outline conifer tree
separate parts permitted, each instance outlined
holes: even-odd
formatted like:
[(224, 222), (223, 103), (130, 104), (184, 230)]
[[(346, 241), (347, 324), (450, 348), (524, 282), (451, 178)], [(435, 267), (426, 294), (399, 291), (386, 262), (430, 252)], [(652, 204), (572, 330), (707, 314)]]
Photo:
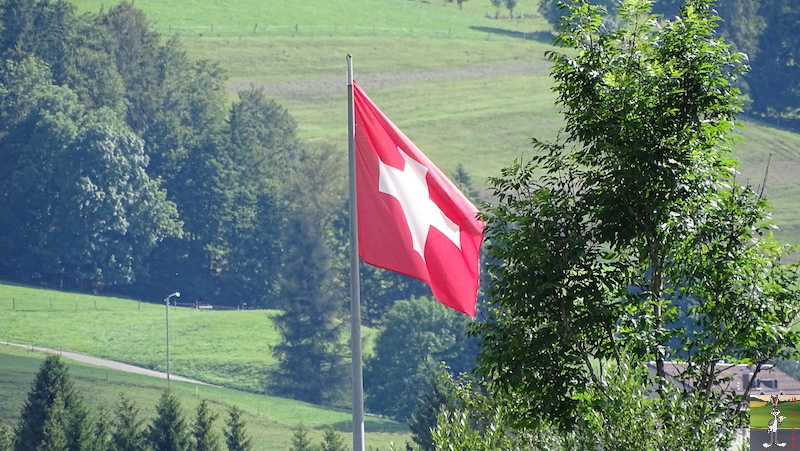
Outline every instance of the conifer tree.
[(316, 447), (312, 444), (311, 440), (308, 436), (308, 430), (303, 423), (299, 423), (295, 428), (294, 433), (292, 439), (292, 445), (289, 451), (316, 451)]
[(224, 432), (227, 447), (228, 451), (249, 451), (252, 449), (251, 440), (246, 431), (246, 427), (244, 419), (242, 417), (242, 412), (237, 406), (233, 406), (229, 412), (229, 417), (226, 422), (226, 428)]
[(47, 417), (43, 425), (40, 441), (36, 447), (36, 451), (64, 451), (68, 449), (66, 430), (67, 422), (66, 415), (66, 411), (63, 400), (60, 395), (57, 394), (52, 403), (49, 409)]
[(321, 444), (320, 451), (347, 451), (347, 447), (344, 442), (340, 434), (336, 433), (332, 427), (328, 427), (324, 433), (323, 440)]
[(63, 409), (63, 418), (50, 420), (48, 437), (53, 437), (51, 441), (55, 444), (55, 435), (60, 434), (54, 429), (61, 426), (67, 445), (66, 450), (80, 449), (87, 435), (88, 415), (81, 398), (75, 390), (67, 369), (60, 357), (56, 355), (48, 355), (42, 364), (23, 407), (18, 425), (15, 429), (14, 451), (36, 451), (45, 439), (45, 426), (52, 415), (61, 415)]
[(220, 440), (219, 434), (214, 429), (214, 423), (218, 416), (210, 410), (207, 401), (203, 399), (197, 408), (195, 422), (193, 426), (194, 451), (221, 451)]
[(147, 448), (145, 432), (143, 426), (143, 421), (139, 417), (139, 410), (134, 403), (123, 394), (121, 394), (119, 402), (115, 411), (116, 415), (113, 421), (113, 429), (111, 451), (143, 451)]
[(185, 422), (178, 399), (167, 390), (162, 395), (156, 408), (157, 414), (148, 429), (148, 434), (151, 448), (155, 451), (189, 451), (191, 443), (190, 435)]
[(11, 429), (0, 419), (0, 451), (12, 451), (13, 447), (13, 435)]

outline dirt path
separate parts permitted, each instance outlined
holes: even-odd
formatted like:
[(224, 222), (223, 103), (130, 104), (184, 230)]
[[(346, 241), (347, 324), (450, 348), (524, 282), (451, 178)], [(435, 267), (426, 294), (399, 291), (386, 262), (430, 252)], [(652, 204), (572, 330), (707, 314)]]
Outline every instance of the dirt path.
[[(442, 69), (426, 69), (360, 75), (356, 78), (360, 84), (371, 89), (376, 89), (400, 85), (458, 80), (470, 80), (508, 76), (541, 75), (547, 75), (550, 70), (550, 63), (542, 59), (528, 60), (482, 66), (478, 66)], [(343, 92), (344, 76), (335, 76), (304, 80), (290, 81), (275, 83), (229, 82), (225, 85), (230, 92), (236, 92), (254, 86), (263, 90), (267, 96), (278, 96), (299, 99), (306, 99), (321, 95), (328, 95)]]
[[(60, 355), (63, 357), (83, 363), (121, 371), (154, 377), (163, 379), (167, 379), (167, 374), (162, 372), (147, 369), (115, 361), (97, 358), (85, 355), (69, 352), (45, 348), (0, 341), (0, 344), (14, 346), (36, 351)], [(203, 385), (212, 385), (203, 382), (194, 380), (171, 374), (169, 375), (171, 380), (182, 382), (186, 382)]]

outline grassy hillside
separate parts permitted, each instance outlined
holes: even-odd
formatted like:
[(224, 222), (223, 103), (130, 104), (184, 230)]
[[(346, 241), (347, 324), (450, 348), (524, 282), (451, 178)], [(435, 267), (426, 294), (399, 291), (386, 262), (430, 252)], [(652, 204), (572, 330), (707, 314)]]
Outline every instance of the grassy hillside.
[[(5, 341), (81, 353), (123, 362), (161, 371), (166, 369), (165, 305), (109, 297), (91, 296), (0, 284), (0, 341)], [(272, 311), (258, 310), (226, 311), (210, 311), (191, 308), (171, 307), (169, 316), (170, 340), (170, 369), (171, 373), (215, 384), (219, 384), (255, 392), (264, 392), (267, 380), (267, 373), (275, 363), (269, 348), (280, 339), (271, 321)], [(365, 327), (364, 335), (367, 339), (375, 335), (373, 331)], [(368, 339), (366, 346), (368, 353), (371, 343)]]
[[(379, 107), (446, 172), (451, 173), (461, 162), (478, 185), (530, 150), (530, 138), (553, 139), (562, 123), (554, 105), (545, 50), (552, 50), (550, 27), (537, 13), (538, 0), (521, 0), (511, 20), (506, 10), (496, 11), (488, 0), (469, 0), (460, 11), (455, 3), (421, 0), (308, 0), (297, 2), (140, 0), (135, 5), (146, 12), (157, 29), (166, 35), (179, 34), (193, 57), (220, 60), (230, 73), (229, 89), (234, 100), (236, 91), (255, 84), (288, 108), (298, 121), (301, 136), (312, 142), (330, 142), (346, 151), (345, 54), (353, 54), (355, 77)], [(744, 121), (743, 142), (736, 147), (735, 155), (743, 160), (743, 178), (762, 183), (768, 159), (772, 156), (766, 193), (776, 207), (775, 218), (780, 226), (779, 239), (800, 244), (800, 207), (795, 201), (800, 189), (794, 181), (800, 167), (800, 136)], [(81, 11), (96, 11), (109, 2), (102, 0), (73, 0)]]
[[(202, 386), (172, 381), (170, 388), (180, 399), (185, 417), (191, 424), (197, 404), (202, 399), (206, 399), (213, 410), (219, 414), (217, 429), (221, 430), (229, 408), (235, 404), (243, 410), (248, 432), (252, 438), (254, 451), (285, 451), (289, 446), (294, 427), (299, 423), (303, 423), (310, 428), (310, 435), (315, 442), (320, 442), (325, 429), (331, 427), (343, 435), (347, 444), (352, 442), (350, 431), (351, 418), (349, 412), (340, 412), (290, 400), (247, 393), (230, 389)], [(149, 420), (155, 415), (155, 406), (166, 384), (164, 380), (98, 368), (66, 360), (73, 380), (90, 406), (111, 408), (116, 405), (122, 392), (136, 403), (140, 410), (141, 418)], [(9, 346), (0, 345), (0, 391), (3, 400), (0, 404), (0, 419), (7, 424), (15, 424), (23, 404), (44, 355)], [(388, 451), (390, 443), (403, 444), (410, 439), (405, 425), (382, 419), (368, 417), (365, 421), (367, 446)]]

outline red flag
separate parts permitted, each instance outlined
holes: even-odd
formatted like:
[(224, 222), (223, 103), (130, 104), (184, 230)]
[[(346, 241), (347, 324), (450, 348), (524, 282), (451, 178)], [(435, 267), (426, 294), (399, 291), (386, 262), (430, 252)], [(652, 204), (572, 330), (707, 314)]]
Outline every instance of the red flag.
[(439, 302), (473, 317), (475, 313), (479, 278), (479, 252), (483, 236), (484, 223), (476, 218), (478, 210), (438, 168), (380, 111), (354, 81), (353, 85), (355, 120), (356, 174), (357, 188), (359, 256), (368, 264), (414, 277), (430, 285), (433, 295)]

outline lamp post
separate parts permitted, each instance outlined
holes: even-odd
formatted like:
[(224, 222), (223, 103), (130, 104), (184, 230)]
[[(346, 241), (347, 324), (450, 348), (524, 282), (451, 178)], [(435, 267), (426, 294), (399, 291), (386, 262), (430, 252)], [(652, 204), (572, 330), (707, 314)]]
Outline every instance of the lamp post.
[(170, 347), (169, 324), (169, 302), (170, 298), (175, 297), (180, 297), (180, 292), (176, 292), (171, 294), (165, 298), (166, 316), (166, 370), (168, 386), (169, 389), (170, 383)]

